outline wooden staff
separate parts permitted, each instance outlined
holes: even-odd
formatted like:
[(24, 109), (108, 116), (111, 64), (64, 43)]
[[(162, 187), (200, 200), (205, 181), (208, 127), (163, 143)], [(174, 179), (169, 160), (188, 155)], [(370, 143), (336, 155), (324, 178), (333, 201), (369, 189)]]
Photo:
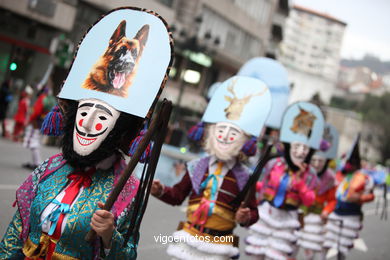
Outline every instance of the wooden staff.
[(138, 190), (135, 202), (132, 208), (132, 216), (129, 228), (125, 236), (124, 242), (123, 246), (125, 246), (129, 240), (130, 236), (134, 236), (132, 241), (138, 241), (139, 230), (145, 212), (149, 197), (151, 188), (153, 181), (156, 169), (162, 146), (164, 142), (167, 133), (168, 127), (169, 117), (172, 111), (172, 106), (163, 105), (165, 106), (162, 109), (162, 122), (161, 126), (153, 139), (154, 143), (149, 162), (146, 174), (143, 171), (140, 182), (140, 186)]
[[(268, 162), (271, 149), (272, 149), (272, 145), (267, 144), (267, 148), (265, 150), (264, 154), (262, 154), (260, 159), (253, 173), (249, 178), (243, 189), (233, 201), (233, 205), (244, 207), (244, 208), (248, 206), (251, 197), (252, 197), (255, 192), (256, 188), (256, 183), (259, 179), (261, 175), (263, 169), (267, 162)], [(241, 202), (243, 202), (242, 206)]]
[[(117, 183), (117, 184), (113, 189), (106, 201), (103, 208), (105, 210), (110, 211), (113, 205), (117, 199), (120, 193), (123, 189), (128, 180), (132, 174), (142, 155), (146, 149), (151, 140), (153, 136), (156, 132), (161, 131), (162, 125), (166, 120), (169, 120), (170, 112), (172, 108), (172, 103), (164, 98), (160, 109), (156, 116), (152, 120), (150, 126), (143, 137), (138, 146), (135, 152)], [(92, 229), (86, 234), (85, 240), (89, 242), (93, 242), (96, 238), (96, 232)], [(163, 117), (169, 117), (167, 119)]]

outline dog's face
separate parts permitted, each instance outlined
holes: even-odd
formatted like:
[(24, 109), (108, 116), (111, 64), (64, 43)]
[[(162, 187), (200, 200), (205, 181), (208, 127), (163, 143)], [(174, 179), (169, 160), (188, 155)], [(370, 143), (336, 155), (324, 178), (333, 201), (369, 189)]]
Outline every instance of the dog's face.
[(149, 25), (144, 25), (136, 34), (134, 38), (130, 38), (126, 37), (126, 22), (124, 19), (118, 26), (109, 40), (107, 49), (94, 66), (83, 84), (83, 88), (95, 90), (104, 92), (124, 97), (127, 97), (127, 91), (132, 82), (137, 71), (138, 64), (148, 38), (149, 30)]
[(147, 40), (149, 29), (149, 25), (144, 25), (137, 33), (135, 37), (131, 39), (126, 37), (125, 33), (126, 27), (126, 21), (122, 21), (118, 27), (113, 34), (109, 42), (109, 46), (105, 54), (110, 57), (112, 57), (108, 64), (107, 69), (107, 73), (106, 77), (109, 85), (115, 89), (120, 89), (125, 87), (128, 78), (133, 71), (136, 64), (138, 60), (141, 55)]

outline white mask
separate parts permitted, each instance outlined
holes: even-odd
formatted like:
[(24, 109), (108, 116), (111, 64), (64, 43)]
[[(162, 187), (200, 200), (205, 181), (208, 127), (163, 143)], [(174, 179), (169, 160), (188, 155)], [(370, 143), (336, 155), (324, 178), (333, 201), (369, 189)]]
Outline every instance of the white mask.
[(304, 162), (310, 150), (308, 146), (302, 143), (298, 142), (292, 142), (290, 147), (290, 157), (293, 164), (297, 166)]
[(311, 163), (310, 163), (313, 168), (317, 171), (317, 173), (321, 171), (324, 167), (326, 163), (326, 158), (323, 157), (316, 154), (315, 153), (311, 159)]
[(233, 124), (224, 122), (222, 123), (218, 123), (210, 127), (209, 132), (208, 139), (206, 145), (206, 149), (209, 154), (214, 155), (220, 160), (224, 161), (228, 161), (232, 159), (238, 155), (242, 147), (248, 139), (248, 138), (242, 130)]
[(79, 102), (75, 123), (75, 126), (73, 136), (73, 148), (76, 153), (82, 156), (88, 155), (95, 151), (105, 139), (114, 127), (117, 120), (120, 114), (121, 113), (106, 103), (102, 101), (94, 99), (87, 99)]

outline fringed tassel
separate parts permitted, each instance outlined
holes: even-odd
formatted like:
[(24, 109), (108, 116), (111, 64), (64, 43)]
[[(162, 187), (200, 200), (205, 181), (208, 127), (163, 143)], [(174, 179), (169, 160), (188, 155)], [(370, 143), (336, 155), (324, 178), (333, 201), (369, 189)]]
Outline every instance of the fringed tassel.
[(197, 142), (201, 140), (202, 140), (204, 134), (204, 130), (205, 126), (204, 122), (199, 122), (199, 123), (189, 129), (187, 136), (190, 140)]
[(322, 152), (326, 152), (331, 146), (331, 144), (327, 141), (323, 139), (322, 138), (320, 145), (320, 149)]
[[(129, 156), (133, 156), (138, 147), (139, 144), (142, 140), (147, 130), (147, 126), (144, 127), (144, 128), (139, 134), (130, 144), (130, 148), (128, 154)], [(144, 152), (141, 157), (139, 162), (143, 163), (147, 160), (146, 159), (150, 157), (152, 149), (153, 149), (153, 142), (150, 142), (146, 148)]]
[(40, 130), (42, 134), (50, 136), (59, 136), (63, 134), (63, 118), (62, 114), (58, 105), (57, 105), (52, 108), (52, 109), (45, 117)]
[(252, 156), (256, 154), (257, 148), (257, 138), (255, 137), (253, 137), (247, 141), (244, 145), (241, 150), (246, 156)]

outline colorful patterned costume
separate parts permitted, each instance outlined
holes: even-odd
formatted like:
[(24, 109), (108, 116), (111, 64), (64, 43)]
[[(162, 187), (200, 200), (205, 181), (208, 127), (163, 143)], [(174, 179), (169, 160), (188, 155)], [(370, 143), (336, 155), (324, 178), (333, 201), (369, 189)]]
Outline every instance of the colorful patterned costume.
[[(231, 206), (231, 202), (243, 188), (249, 177), (247, 169), (239, 163), (234, 162), (226, 162), (224, 166), (220, 168), (221, 164), (217, 162), (216, 157), (212, 156), (195, 160), (188, 163), (187, 167), (187, 171), (182, 180), (173, 187), (165, 187), (162, 195), (159, 199), (171, 205), (180, 205), (189, 194), (189, 203), (187, 211), (187, 220), (182, 229), (173, 234), (177, 239), (181, 238), (180, 243), (171, 244), (168, 249), (168, 254), (179, 259), (227, 259), (238, 256), (239, 252), (238, 248), (233, 245), (233, 230), (236, 226), (235, 215), (237, 208)], [(255, 197), (250, 198), (249, 208), (251, 217), (248, 226), (252, 224), (258, 220), (258, 216)], [(207, 242), (207, 237), (212, 241), (216, 235), (221, 242)], [(195, 235), (206, 239), (193, 239)]]
[[(97, 209), (97, 202), (106, 200), (114, 185), (117, 181), (125, 166), (124, 160), (117, 159), (113, 166), (107, 170), (98, 169), (91, 177), (92, 181), (89, 187), (84, 188), (66, 216), (67, 220), (59, 240), (55, 241), (56, 245), (52, 259), (98, 259), (100, 255), (108, 259), (136, 259), (136, 248), (138, 241), (129, 240), (126, 246), (123, 246), (124, 239), (123, 235), (127, 232), (131, 213), (130, 206), (138, 187), (138, 179), (130, 178), (115, 204), (112, 211), (116, 220), (116, 228), (113, 233), (111, 249), (106, 257), (99, 238), (92, 245), (85, 241), (85, 235), (90, 229), (90, 222), (92, 215)], [(63, 159), (62, 154), (58, 154), (53, 156), (40, 165), (28, 178), (17, 191), (17, 202), (18, 209), (0, 245), (0, 259), (8, 259), (12, 258), (23, 259), (44, 259), (52, 239), (46, 233), (42, 232), (41, 214), (45, 209), (69, 183), (67, 176), (75, 170)]]
[[(340, 172), (337, 173), (336, 178), (339, 183), (336, 194), (337, 203), (334, 212), (329, 216), (328, 221), (325, 227), (326, 229), (325, 241), (324, 245), (327, 249), (332, 247), (337, 249), (344, 254), (348, 253), (351, 248), (353, 248), (353, 240), (358, 237), (359, 230), (362, 228), (362, 220), (363, 214), (361, 210), (362, 204), (374, 200), (374, 195), (372, 192), (374, 185), (373, 179), (368, 175), (359, 170), (354, 172), (351, 172), (344, 175)], [(351, 202), (349, 198), (359, 196), (359, 202)]]
[(315, 203), (311, 207), (303, 209), (307, 214), (304, 218), (304, 226), (303, 230), (295, 233), (299, 238), (297, 243), (300, 247), (316, 251), (323, 251), (324, 233), (324, 224), (320, 216), (322, 212), (328, 215), (333, 211), (336, 205), (335, 195), (336, 189), (335, 175), (333, 171), (328, 168), (322, 175), (318, 177), (318, 186), (316, 190), (316, 196)]
[[(252, 255), (264, 255), (272, 259), (287, 259), (294, 251), (297, 238), (294, 231), (300, 227), (297, 210), (302, 205), (309, 206), (313, 204), (315, 199), (315, 194), (314, 189), (317, 184), (317, 179), (312, 169), (308, 167), (299, 180), (295, 177), (297, 173), (287, 172), (288, 166), (284, 159), (280, 157), (267, 162), (260, 196), (262, 199), (262, 204), (258, 207), (260, 220), (255, 224), (250, 227), (250, 235), (246, 239), (247, 246), (245, 249), (246, 253)], [(286, 179), (287, 178), (284, 195), (282, 197), (281, 205), (276, 208), (275, 202), (279, 196), (279, 188)]]

